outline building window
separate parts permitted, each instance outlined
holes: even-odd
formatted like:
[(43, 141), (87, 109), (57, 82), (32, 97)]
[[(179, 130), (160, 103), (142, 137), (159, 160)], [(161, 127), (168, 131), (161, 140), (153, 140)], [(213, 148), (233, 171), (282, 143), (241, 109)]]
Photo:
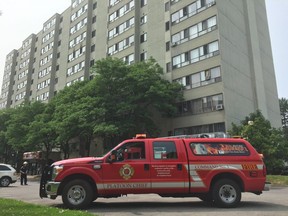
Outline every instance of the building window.
[(129, 65), (134, 63), (134, 54), (129, 54), (131, 55), (126, 56), (123, 58), (122, 59), (125, 63)]
[(84, 76), (82, 76), (78, 78), (66, 83), (66, 86), (70, 86), (75, 83), (77, 82), (84, 81)]
[(141, 0), (140, 4), (141, 6), (142, 7), (146, 5), (147, 4), (147, 0)]
[(140, 54), (140, 61), (145, 61), (147, 58), (147, 52), (144, 52)]
[(219, 48), (218, 41), (214, 41), (214, 42), (207, 44), (192, 50), (173, 57), (172, 60), (172, 65), (173, 69), (178, 68), (185, 66), (189, 64), (195, 63), (201, 60), (203, 60), (214, 56), (219, 54)]
[(68, 58), (68, 62), (70, 62), (83, 55), (83, 54), (86, 50), (86, 46), (82, 46), (84, 47), (80, 47), (79, 49), (75, 50), (70, 54), (69, 54)]
[(43, 101), (48, 100), (49, 96), (49, 92), (46, 92), (42, 94), (37, 96), (36, 99), (38, 101)]
[(134, 8), (134, 0), (130, 1), (130, 2), (126, 4), (122, 7), (111, 14), (109, 16), (109, 22), (112, 22), (128, 13), (129, 12)]
[(141, 35), (140, 38), (140, 43), (142, 43), (146, 41), (147, 41), (147, 33), (145, 33)]
[(114, 5), (119, 3), (121, 1), (119, 0), (109, 0), (109, 5), (110, 7), (114, 6)]
[(166, 42), (166, 51), (169, 51), (170, 49), (170, 41)]
[(165, 30), (168, 31), (170, 30), (170, 22), (168, 20), (165, 24)]
[(170, 2), (166, 2), (165, 5), (165, 12), (169, 11), (170, 7)]
[(95, 15), (92, 19), (92, 23), (95, 23), (96, 21), (96, 17)]
[(147, 21), (147, 15), (145, 15), (140, 18), (140, 23), (141, 25), (146, 23)]
[(191, 115), (205, 113), (210, 112), (223, 110), (223, 95), (221, 94), (216, 94), (218, 95), (214, 95), (187, 101), (182, 102), (177, 104), (178, 115), (182, 116), (185, 115)]
[(67, 77), (72, 75), (84, 69), (85, 67), (85, 61), (83, 61), (67, 69)]
[(97, 8), (97, 3), (96, 1), (93, 5), (93, 10)]
[(216, 67), (198, 72), (187, 76), (176, 79), (175, 81), (183, 85), (185, 89), (197, 88), (203, 86), (204, 86), (222, 81), (221, 74), (220, 66)]
[(216, 16), (214, 16), (206, 20), (200, 22), (195, 25), (189, 27), (173, 35), (172, 34), (171, 40), (173, 46), (177, 45), (193, 39), (210, 32), (216, 29), (217, 27), (217, 21)]
[(132, 17), (132, 18), (122, 23), (118, 26), (109, 31), (108, 34), (109, 39), (111, 39), (126, 31), (132, 27), (134, 26), (134, 17)]
[(93, 30), (92, 33), (92, 37), (95, 37), (96, 35), (96, 30)]
[(108, 48), (108, 54), (109, 56), (121, 51), (133, 45), (134, 43), (134, 35), (131, 36), (113, 45)]
[(166, 72), (170, 72), (171, 70), (171, 62), (167, 62), (169, 63), (166, 63)]
[(69, 42), (69, 48), (73, 47), (78, 44), (82, 42), (84, 39), (85, 41), (86, 35), (88, 33), (84, 32), (83, 33), (75, 38)]
[(193, 3), (179, 10), (171, 15), (171, 19), (172, 25), (176, 24), (206, 9), (215, 4), (215, 0), (198, 0)]
[(219, 132), (225, 132), (226, 130), (224, 121), (219, 123), (209, 124), (205, 125), (201, 125), (188, 127), (182, 128), (178, 128), (174, 130), (174, 134), (172, 135), (177, 135), (194, 134), (208, 133)]
[(91, 52), (94, 52), (95, 50), (95, 45), (94, 43), (91, 47)]
[(87, 24), (87, 17), (85, 18), (79, 22), (71, 28), (70, 29), (70, 34), (72, 35), (73, 34), (82, 28)]
[(72, 8), (76, 8), (80, 3), (84, 1), (85, 0), (72, 0), (72, 6), (71, 4)]

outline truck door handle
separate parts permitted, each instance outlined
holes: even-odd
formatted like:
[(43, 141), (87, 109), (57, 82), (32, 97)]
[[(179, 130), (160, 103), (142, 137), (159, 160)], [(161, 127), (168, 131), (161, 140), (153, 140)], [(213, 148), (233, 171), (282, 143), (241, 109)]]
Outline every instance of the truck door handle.
[(181, 172), (182, 168), (182, 164), (177, 164), (177, 170), (180, 170)]
[(144, 164), (144, 170), (149, 170), (149, 164)]

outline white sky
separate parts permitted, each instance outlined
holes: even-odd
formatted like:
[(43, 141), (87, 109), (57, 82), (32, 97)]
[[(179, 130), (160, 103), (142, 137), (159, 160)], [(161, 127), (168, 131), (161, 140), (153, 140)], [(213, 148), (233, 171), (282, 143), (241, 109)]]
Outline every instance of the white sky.
[[(2, 14), (0, 17), (0, 30), (1, 28), (0, 37), (0, 92), (1, 90), (6, 55), (14, 49), (18, 49), (22, 46), (22, 42), (31, 34), (33, 33), (37, 34), (42, 29), (44, 21), (45, 22), (56, 13), (62, 14), (61, 13), (70, 6), (71, 0), (0, 0), (0, 10)], [(266, 6), (271, 39), (274, 63), (274, 67), (276, 75), (278, 90), (278, 97), (288, 99), (288, 57), (287, 53), (288, 49), (288, 26), (287, 22), (288, 18), (288, 0), (266, 0)]]

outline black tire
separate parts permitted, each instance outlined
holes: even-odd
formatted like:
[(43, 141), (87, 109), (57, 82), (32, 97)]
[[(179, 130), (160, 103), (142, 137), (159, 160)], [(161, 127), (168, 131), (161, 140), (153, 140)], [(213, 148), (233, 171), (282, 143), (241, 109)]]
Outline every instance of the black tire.
[(93, 190), (91, 185), (86, 181), (78, 179), (68, 182), (64, 187), (62, 193), (62, 200), (65, 206), (69, 208), (70, 209), (83, 209), (87, 207), (92, 203), (93, 199)]
[(8, 177), (2, 177), (0, 180), (0, 186), (3, 187), (8, 187), (10, 185), (11, 181), (12, 180)]
[(232, 208), (237, 207), (241, 200), (241, 191), (239, 186), (235, 181), (228, 179), (220, 179), (215, 183), (213, 188), (212, 189), (212, 197), (216, 206), (218, 207), (225, 208)]

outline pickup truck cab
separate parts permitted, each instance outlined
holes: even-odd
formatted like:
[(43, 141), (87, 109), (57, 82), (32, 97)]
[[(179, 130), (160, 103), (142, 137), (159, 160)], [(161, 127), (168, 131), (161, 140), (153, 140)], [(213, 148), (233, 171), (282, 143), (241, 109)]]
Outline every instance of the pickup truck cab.
[(102, 157), (89, 157), (63, 160), (54, 163), (43, 172), (40, 187), (40, 198), (48, 197), (54, 199), (61, 194), (64, 205), (72, 209), (81, 209), (86, 207), (99, 197), (110, 198), (130, 194), (141, 194), (154, 193), (164, 197), (197, 197), (204, 201), (213, 202), (216, 206), (229, 208), (237, 206), (241, 199), (241, 192), (250, 192), (259, 195), (265, 190), (269, 190), (269, 185), (266, 181), (266, 168), (261, 156), (250, 143), (243, 139), (225, 138), (194, 138), (182, 136), (183, 137), (149, 138), (130, 139), (122, 142)]

